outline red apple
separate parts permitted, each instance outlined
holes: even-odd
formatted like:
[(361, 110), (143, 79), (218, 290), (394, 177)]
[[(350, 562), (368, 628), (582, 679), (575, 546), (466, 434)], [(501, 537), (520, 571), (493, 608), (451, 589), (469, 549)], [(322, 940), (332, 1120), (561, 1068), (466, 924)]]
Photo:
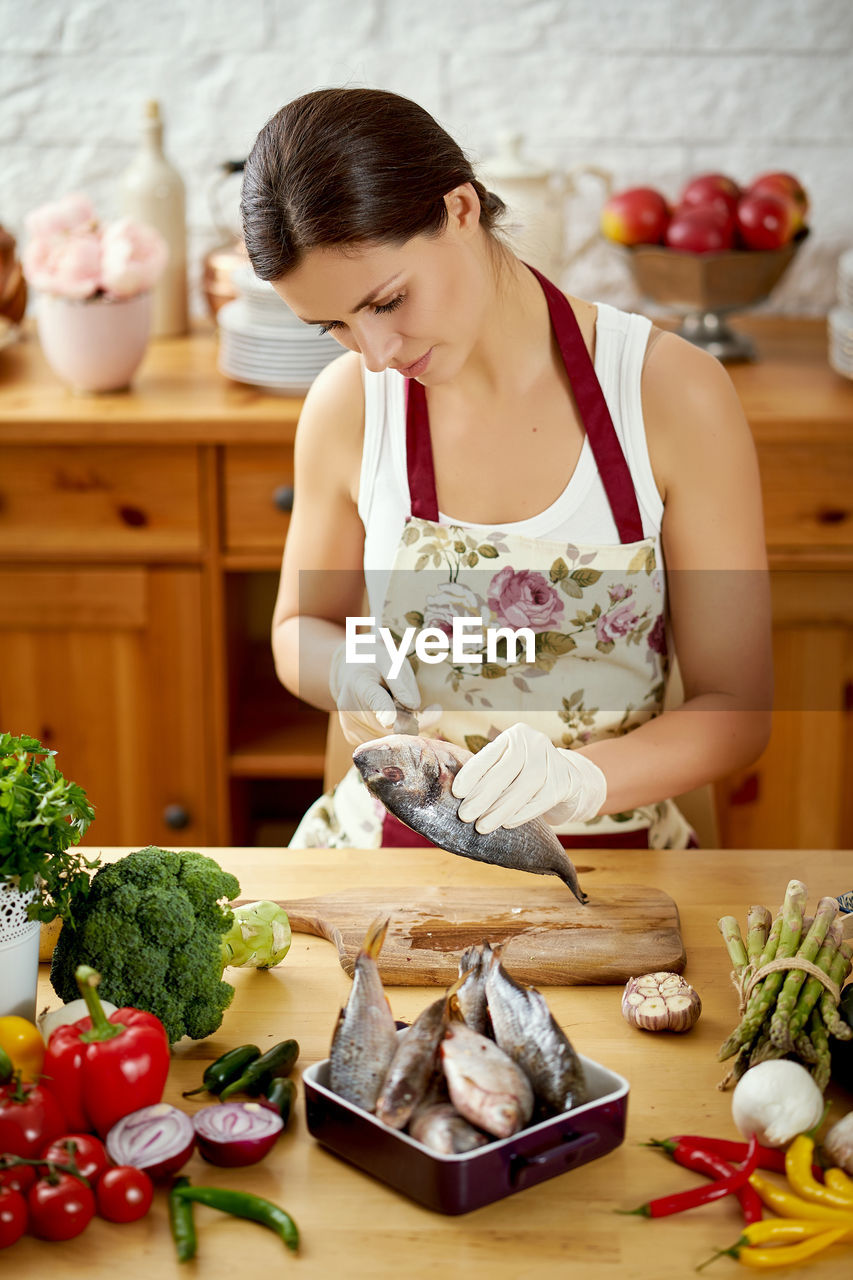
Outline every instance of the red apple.
[(779, 248), (791, 240), (800, 226), (800, 215), (797, 206), (789, 198), (774, 194), (748, 193), (739, 202), (737, 212), (737, 228), (740, 236), (747, 248), (758, 250), (773, 250)]
[(612, 195), (605, 203), (602, 209), (600, 223), (602, 234), (609, 239), (625, 245), (644, 243), (660, 243), (669, 220), (669, 208), (665, 199), (657, 190), (649, 187), (635, 187)]
[(715, 173), (709, 173), (696, 176), (682, 189), (679, 204), (689, 207), (714, 207), (734, 218), (738, 200), (742, 193), (737, 183), (726, 175)]
[(734, 219), (725, 219), (718, 208), (682, 207), (675, 211), (665, 233), (665, 243), (672, 248), (697, 254), (725, 251), (732, 248), (734, 241)]
[(800, 217), (798, 229), (804, 225), (809, 211), (809, 199), (807, 193), (802, 185), (796, 177), (786, 172), (777, 171), (764, 174), (758, 177), (751, 182), (747, 190), (747, 194), (767, 194), (780, 195), (793, 201), (798, 210)]

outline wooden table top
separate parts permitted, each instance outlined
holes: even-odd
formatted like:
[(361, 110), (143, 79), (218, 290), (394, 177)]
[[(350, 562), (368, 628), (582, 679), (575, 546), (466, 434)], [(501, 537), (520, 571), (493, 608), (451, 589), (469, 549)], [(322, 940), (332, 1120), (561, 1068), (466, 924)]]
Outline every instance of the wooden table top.
[[(735, 1024), (736, 1002), (717, 919), (734, 913), (744, 928), (748, 906), (758, 902), (776, 911), (793, 876), (807, 883), (811, 908), (820, 896), (853, 888), (853, 855), (845, 851), (709, 851), (697, 852), (579, 851), (576, 860), (586, 892), (627, 881), (655, 886), (671, 894), (679, 907), (687, 957), (685, 975), (700, 992), (704, 1012), (687, 1036), (652, 1035), (628, 1027), (620, 1013), (621, 987), (542, 988), (552, 1010), (578, 1050), (626, 1077), (631, 1084), (626, 1141), (610, 1155), (471, 1213), (453, 1218), (423, 1208), (324, 1150), (307, 1132), (301, 1086), (289, 1129), (263, 1163), (242, 1170), (216, 1169), (194, 1156), (184, 1171), (194, 1183), (248, 1189), (282, 1204), (299, 1224), (303, 1244), (297, 1259), (268, 1231), (197, 1206), (198, 1260), (179, 1269), (170, 1236), (165, 1192), (158, 1192), (151, 1213), (140, 1223), (118, 1226), (96, 1219), (78, 1239), (57, 1246), (24, 1237), (7, 1256), (19, 1276), (142, 1278), (194, 1275), (231, 1280), (238, 1274), (314, 1277), (425, 1278), (443, 1274), (499, 1280), (575, 1275), (584, 1279), (685, 1278), (716, 1248), (731, 1245), (739, 1235), (739, 1208), (728, 1200), (674, 1218), (654, 1221), (616, 1214), (656, 1195), (695, 1185), (697, 1178), (641, 1143), (683, 1132), (736, 1138), (728, 1094), (716, 1089), (724, 1071), (715, 1052)], [(193, 1112), (204, 1099), (182, 1100), (181, 1091), (197, 1086), (207, 1063), (235, 1045), (253, 1041), (263, 1048), (292, 1035), (302, 1046), (296, 1072), (327, 1056), (336, 1017), (351, 988), (332, 943), (296, 934), (286, 960), (272, 972), (229, 970), (236, 994), (219, 1031), (205, 1042), (182, 1041), (176, 1048), (164, 1100)], [(475, 885), (511, 886), (530, 882), (523, 873), (488, 867), (435, 850), (297, 851), (264, 849), (203, 849), (239, 877), (242, 897), (299, 898), (354, 886)], [(387, 991), (395, 1017), (411, 1020), (435, 995), (435, 989), (396, 988)], [(850, 1255), (837, 1248), (807, 1264), (813, 1280), (847, 1274)], [(57, 1003), (42, 965), (39, 1004)], [(718, 1274), (735, 1276), (735, 1262), (722, 1258), (714, 1265)], [(834, 1119), (850, 1106), (839, 1092), (834, 1101)], [(126, 850), (103, 850), (111, 860)]]
[[(129, 392), (74, 396), (47, 366), (32, 321), (28, 321), (21, 339), (0, 351), (0, 444), (86, 443), (197, 444), (233, 443), (278, 445), (292, 442), (303, 398), (281, 395), (230, 380), (218, 372), (216, 331), (202, 322), (188, 336), (152, 340)], [(731, 319), (732, 327), (754, 339), (759, 357), (753, 362), (728, 364), (728, 369), (754, 432), (759, 439), (799, 437), (806, 422), (810, 440), (847, 441), (853, 412), (853, 383), (832, 370), (827, 359), (828, 340), (826, 319), (767, 315), (739, 315)]]

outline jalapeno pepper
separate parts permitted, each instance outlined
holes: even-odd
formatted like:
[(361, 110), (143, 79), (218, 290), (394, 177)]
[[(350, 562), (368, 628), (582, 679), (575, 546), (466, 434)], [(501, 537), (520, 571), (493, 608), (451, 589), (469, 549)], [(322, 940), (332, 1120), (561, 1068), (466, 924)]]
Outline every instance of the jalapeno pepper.
[(299, 1045), (295, 1039), (289, 1039), (274, 1046), (264, 1054), (251, 1062), (240, 1076), (230, 1082), (220, 1093), (221, 1100), (225, 1101), (235, 1093), (244, 1092), (254, 1096), (266, 1092), (272, 1080), (278, 1077), (285, 1076), (291, 1071), (298, 1057)]
[(691, 1188), (683, 1192), (654, 1199), (628, 1212), (652, 1218), (664, 1217), (706, 1204), (736, 1192), (748, 1182), (754, 1171), (757, 1158), (757, 1140), (754, 1134), (749, 1144), (747, 1158), (738, 1168), (734, 1169), (726, 1176), (708, 1185)]
[(292, 1080), (284, 1078), (276, 1078), (272, 1082), (261, 1103), (279, 1114), (286, 1129), (296, 1094), (296, 1086)]
[(177, 1194), (181, 1189), (189, 1185), (189, 1178), (183, 1177), (176, 1180), (169, 1195), (169, 1220), (178, 1260), (181, 1263), (192, 1260), (197, 1251), (197, 1237), (195, 1229), (193, 1207), (192, 1201)]
[(831, 1186), (818, 1183), (811, 1173), (814, 1139), (803, 1133), (798, 1135), (789, 1146), (785, 1155), (785, 1166), (786, 1174), (793, 1190), (805, 1199), (830, 1207), (853, 1212), (853, 1199), (848, 1195), (834, 1190)]
[(247, 1044), (236, 1048), (225, 1053), (207, 1067), (204, 1072), (201, 1087), (183, 1093), (182, 1097), (190, 1097), (205, 1091), (217, 1095), (231, 1082), (243, 1074), (251, 1063), (260, 1057), (260, 1050), (256, 1045)]

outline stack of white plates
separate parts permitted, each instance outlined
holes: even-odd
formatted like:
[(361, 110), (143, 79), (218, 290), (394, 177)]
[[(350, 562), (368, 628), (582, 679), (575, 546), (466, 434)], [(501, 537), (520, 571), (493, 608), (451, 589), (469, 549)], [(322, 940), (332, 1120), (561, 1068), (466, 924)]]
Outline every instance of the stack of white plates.
[(853, 380), (853, 248), (842, 253), (838, 265), (837, 292), (840, 305), (830, 310), (828, 314), (829, 363), (839, 373)]
[(217, 313), (219, 336), (218, 368), (228, 378), (287, 394), (300, 394), (306, 391), (322, 368), (341, 353), (341, 348), (333, 338), (303, 324), (277, 295), (271, 284), (258, 279), (249, 266), (235, 269), (232, 278), (240, 294), (236, 299), (221, 306)]

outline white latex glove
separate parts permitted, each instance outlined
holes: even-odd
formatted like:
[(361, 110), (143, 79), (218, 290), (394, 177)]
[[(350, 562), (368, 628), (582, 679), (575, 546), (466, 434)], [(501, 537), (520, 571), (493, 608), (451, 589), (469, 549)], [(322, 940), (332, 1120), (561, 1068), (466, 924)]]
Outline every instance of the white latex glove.
[(348, 742), (355, 745), (392, 733), (399, 713), (394, 699), (406, 710), (415, 714), (419, 731), (428, 729), (440, 719), (443, 710), (433, 705), (419, 713), (421, 698), (416, 679), (408, 659), (404, 658), (398, 674), (392, 679), (389, 674), (391, 659), (384, 646), (377, 646), (375, 663), (346, 663), (346, 647), (343, 643), (333, 654), (330, 670), (329, 686), (336, 703), (342, 730)]
[(466, 762), (452, 781), (452, 794), (463, 801), (458, 810), (459, 819), (474, 822), (477, 832), (487, 834), (499, 827), (514, 828), (538, 816), (555, 826), (570, 821), (585, 822), (596, 816), (604, 805), (607, 789), (604, 773), (589, 758), (573, 750), (556, 748), (546, 735), (524, 723), (517, 723), (501, 733)]

